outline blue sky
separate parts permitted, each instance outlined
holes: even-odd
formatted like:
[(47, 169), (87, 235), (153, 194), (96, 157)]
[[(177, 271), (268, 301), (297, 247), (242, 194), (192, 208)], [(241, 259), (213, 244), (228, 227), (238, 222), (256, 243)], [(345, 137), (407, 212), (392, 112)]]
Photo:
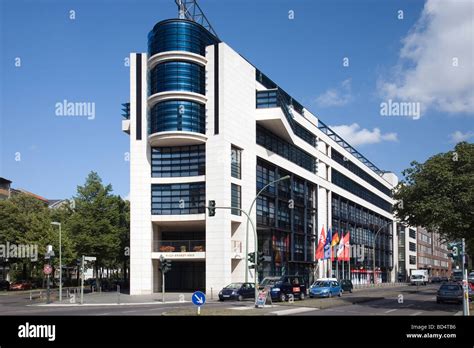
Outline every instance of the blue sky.
[[(333, 126), (363, 154), (379, 167), (399, 174), (413, 160), (423, 161), (433, 154), (451, 149), (456, 140), (473, 140), (473, 103), (474, 77), (472, 63), (472, 25), (466, 30), (466, 13), (473, 5), (463, 1), (441, 8), (437, 1), (391, 0), (335, 0), (289, 0), (235, 1), (200, 0), (200, 4), (220, 38), (249, 60), (327, 124)], [(33, 0), (2, 0), (0, 4), (1, 41), (0, 175), (13, 181), (13, 185), (52, 199), (71, 197), (90, 171), (97, 171), (105, 183), (111, 183), (115, 193), (125, 196), (129, 194), (129, 170), (125, 155), (128, 150), (128, 136), (121, 132), (121, 103), (129, 100), (129, 72), (123, 61), (130, 52), (146, 52), (147, 34), (157, 21), (178, 16), (174, 0), (91, 0), (71, 1)], [(389, 99), (421, 102), (423, 111), (421, 118), (380, 116), (380, 103)], [(95, 102), (96, 114), (93, 120), (82, 117), (59, 117), (55, 115), (55, 104), (64, 100), (76, 102)], [(349, 58), (349, 67), (343, 67), (343, 57)], [(69, 18), (70, 10), (75, 10), (75, 20)], [(398, 19), (399, 10), (403, 10), (403, 19)], [(289, 19), (289, 11), (294, 11), (294, 19)], [(452, 65), (453, 58), (457, 59), (457, 67)]]

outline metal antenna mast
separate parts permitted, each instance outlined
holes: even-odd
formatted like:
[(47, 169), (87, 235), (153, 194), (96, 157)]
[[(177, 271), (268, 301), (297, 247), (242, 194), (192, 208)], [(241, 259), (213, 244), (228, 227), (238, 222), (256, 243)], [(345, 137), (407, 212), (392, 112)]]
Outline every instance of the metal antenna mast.
[(217, 38), (219, 38), (217, 34), (214, 30), (210, 23), (197, 3), (196, 0), (175, 0), (178, 7), (179, 13), (179, 19), (187, 19), (195, 22), (201, 25)]

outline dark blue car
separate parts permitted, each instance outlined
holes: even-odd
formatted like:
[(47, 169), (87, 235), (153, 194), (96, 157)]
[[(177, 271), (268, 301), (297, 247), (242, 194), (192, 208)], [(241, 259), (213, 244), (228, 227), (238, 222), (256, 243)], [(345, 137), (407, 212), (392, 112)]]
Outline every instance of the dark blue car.
[(241, 301), (246, 298), (255, 298), (255, 288), (253, 283), (232, 283), (222, 289), (219, 293), (219, 301), (230, 300), (236, 300)]

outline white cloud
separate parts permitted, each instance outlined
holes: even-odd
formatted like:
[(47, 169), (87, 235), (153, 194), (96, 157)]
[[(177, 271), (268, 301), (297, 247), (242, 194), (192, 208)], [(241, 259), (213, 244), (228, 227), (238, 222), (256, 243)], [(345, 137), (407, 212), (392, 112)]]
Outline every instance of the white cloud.
[(318, 96), (315, 100), (318, 106), (322, 107), (341, 106), (345, 105), (352, 101), (353, 99), (351, 91), (351, 78), (346, 80), (342, 81), (339, 88), (331, 88), (322, 94)]
[(374, 128), (371, 132), (371, 130), (365, 128), (361, 129), (361, 127), (356, 123), (352, 123), (354, 124), (348, 125), (331, 126), (330, 128), (339, 135), (345, 140), (349, 143), (354, 146), (368, 144), (379, 143), (383, 141), (398, 141), (397, 133), (388, 133), (382, 134), (379, 128)]
[(130, 193), (128, 194), (124, 197), (123, 196), (123, 200), (128, 200), (129, 202), (130, 198)]
[(474, 132), (470, 131), (463, 133), (460, 131), (456, 131), (451, 134), (450, 135), (450, 141), (453, 143), (457, 143), (469, 140), (469, 139), (474, 137)]
[[(450, 113), (473, 113), (474, 107), (474, 67), (473, 63), (474, 29), (472, 15), (474, 8), (474, 2), (469, 0), (449, 1), (427, 0), (420, 18), (408, 34), (402, 41), (402, 47), (399, 53), (399, 62), (393, 69), (393, 76), (379, 81), (379, 88), (384, 98), (396, 99), (420, 102), (423, 110), (431, 108)], [(457, 62), (458, 66), (453, 66)]]

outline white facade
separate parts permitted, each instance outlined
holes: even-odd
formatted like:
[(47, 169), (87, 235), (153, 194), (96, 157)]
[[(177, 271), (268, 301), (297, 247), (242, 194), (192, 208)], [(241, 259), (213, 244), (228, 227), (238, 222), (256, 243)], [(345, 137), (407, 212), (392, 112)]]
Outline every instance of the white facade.
[[(228, 209), (217, 209), (215, 217), (208, 217), (205, 213), (186, 215), (151, 215), (151, 184), (205, 182), (206, 200), (215, 200), (217, 207), (231, 207), (231, 183), (241, 186), (241, 208), (247, 210), (256, 196), (256, 174), (257, 158), (267, 161), (290, 172), (315, 185), (316, 216), (312, 234), (316, 235), (315, 244), (324, 225), (325, 230), (332, 225), (332, 212), (331, 197), (336, 194), (382, 217), (393, 220), (392, 214), (331, 182), (332, 168), (393, 205), (394, 201), (333, 159), (330, 152), (335, 149), (369, 176), (389, 190), (397, 184), (396, 176), (387, 173), (382, 177), (364, 164), (352, 153), (318, 127), (318, 118), (305, 109), (302, 115), (293, 110), (294, 121), (314, 134), (318, 141), (315, 147), (296, 136), (280, 107), (256, 109), (256, 92), (267, 89), (256, 80), (256, 68), (226, 44), (221, 42), (218, 46), (219, 56), (218, 67), (219, 91), (218, 134), (216, 134), (215, 113), (215, 81), (216, 45), (207, 46), (205, 58), (184, 52), (175, 52), (148, 57), (144, 54), (131, 54), (130, 75), (130, 117), (122, 127), (130, 136), (130, 201), (131, 205), (130, 294), (146, 294), (161, 291), (161, 274), (158, 267), (161, 254), (177, 263), (181, 261), (205, 263), (205, 292), (215, 294), (228, 283), (245, 280), (246, 215), (233, 215)], [(206, 96), (182, 92), (167, 92), (147, 97), (147, 65), (153, 66), (166, 59), (196, 62), (204, 66), (206, 71)], [(184, 132), (162, 132), (149, 135), (147, 111), (150, 107), (161, 100), (169, 100), (175, 98), (197, 101), (206, 105), (206, 134), (191, 134)], [(193, 177), (169, 177), (151, 178), (151, 148), (157, 146), (175, 146), (205, 143), (206, 159), (205, 175)], [(256, 127), (257, 123), (286, 141), (318, 159), (317, 173), (309, 171), (281, 156), (256, 143)], [(190, 231), (194, 229), (205, 232), (205, 251), (187, 251), (166, 252), (158, 250), (153, 245), (162, 238), (162, 231)], [(241, 179), (234, 178), (231, 174), (231, 145), (242, 150)], [(137, 139), (137, 110), (136, 89), (141, 88), (141, 124), (142, 140)], [(393, 233), (393, 267), (388, 280), (394, 281), (397, 258), (397, 233)], [(320, 261), (315, 276), (321, 277), (327, 274), (329, 265)], [(141, 86), (136, 87), (137, 57), (141, 57)], [(250, 226), (248, 243), (250, 252), (254, 250), (254, 233)], [(256, 223), (256, 210), (254, 206), (250, 218)], [(254, 273), (250, 270), (249, 281), (254, 281)]]

